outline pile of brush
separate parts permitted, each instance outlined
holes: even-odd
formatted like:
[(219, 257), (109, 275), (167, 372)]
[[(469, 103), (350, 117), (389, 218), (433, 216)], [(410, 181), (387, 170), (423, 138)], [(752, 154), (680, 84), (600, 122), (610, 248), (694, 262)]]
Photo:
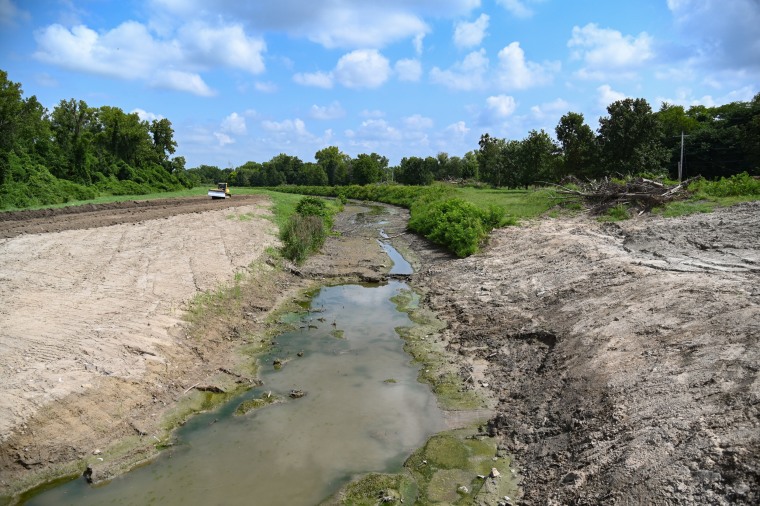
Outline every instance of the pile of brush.
[(640, 213), (647, 212), (653, 208), (675, 200), (683, 199), (688, 195), (687, 188), (691, 180), (685, 181), (676, 185), (668, 185), (658, 181), (644, 178), (630, 179), (625, 181), (606, 179), (583, 181), (575, 178), (564, 179), (563, 184), (557, 185), (558, 198), (566, 202), (581, 201), (592, 214), (603, 214), (609, 209), (621, 205), (636, 210)]

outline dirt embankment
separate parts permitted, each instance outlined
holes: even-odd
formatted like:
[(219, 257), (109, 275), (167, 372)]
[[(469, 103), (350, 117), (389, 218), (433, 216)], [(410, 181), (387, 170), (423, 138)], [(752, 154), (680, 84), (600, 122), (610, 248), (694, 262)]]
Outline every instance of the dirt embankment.
[[(188, 337), (183, 316), (194, 295), (231, 282), (236, 274), (252, 275), (248, 267), (263, 255), (266, 248), (277, 244), (276, 227), (267, 219), (269, 202), (264, 197), (241, 197), (215, 202), (202, 198), (133, 202), (57, 210), (0, 214), (0, 267), (0, 411), (0, 498), (64, 468), (68, 464), (90, 457), (129, 437), (144, 440), (130, 443), (135, 455), (119, 454), (122, 459), (134, 461), (151, 454), (153, 442), (162, 436), (162, 418), (175, 404), (189, 395), (190, 386), (202, 384), (223, 368), (230, 368), (229, 355), (238, 343), (220, 331), (201, 344)], [(274, 306), (287, 290), (287, 282), (261, 274), (261, 291), (248, 297), (249, 314), (256, 315)], [(222, 321), (219, 328), (229, 331)]]
[(506, 449), (515, 453), (523, 472), (524, 504), (760, 504), (760, 262), (760, 203), (750, 203), (704, 215), (673, 219), (648, 217), (615, 224), (602, 224), (583, 218), (548, 220), (496, 231), (484, 253), (459, 261), (425, 254), (425, 245), (418, 242), (426, 265), (413, 281), (427, 290), (426, 301), (450, 323), (443, 338), (466, 359), (488, 361), (487, 383), (499, 400), (499, 414), (490, 425)]

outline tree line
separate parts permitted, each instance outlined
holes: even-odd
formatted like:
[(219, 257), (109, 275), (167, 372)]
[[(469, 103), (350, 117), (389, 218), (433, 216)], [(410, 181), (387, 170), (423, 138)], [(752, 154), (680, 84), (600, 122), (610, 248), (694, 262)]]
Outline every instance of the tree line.
[(314, 162), (305, 162), (293, 155), (280, 154), (263, 163), (250, 161), (234, 169), (203, 165), (188, 171), (194, 179), (204, 182), (225, 181), (241, 186), (277, 186), (281, 185), (328, 186), (358, 185), (389, 182), (411, 185), (428, 185), (436, 181), (466, 180), (484, 183), (495, 187), (518, 188), (548, 182), (557, 182), (569, 176), (591, 179), (610, 176), (621, 177), (636, 175), (677, 178), (682, 148), (684, 154), (683, 177), (703, 176), (709, 180), (741, 173), (760, 174), (760, 93), (749, 102), (735, 102), (717, 107), (693, 106), (687, 109), (682, 106), (665, 103), (655, 112), (644, 98), (626, 99), (610, 103), (595, 132), (587, 123), (581, 113), (569, 112), (561, 117), (555, 129), (555, 139), (543, 130), (532, 130), (522, 141), (493, 137), (486, 133), (481, 136), (478, 150), (467, 152), (461, 157), (441, 152), (436, 157), (404, 157), (397, 166), (390, 167), (387, 158), (376, 153), (361, 154), (354, 158), (331, 146), (316, 152)]
[(23, 207), (93, 198), (100, 194), (140, 194), (181, 189), (194, 184), (185, 171), (185, 160), (182, 156), (172, 157), (177, 147), (171, 122), (167, 119), (141, 120), (137, 113), (127, 113), (117, 107), (105, 106), (94, 108), (82, 100), (63, 100), (50, 112), (33, 96), (24, 99), (21, 85), (8, 79), (7, 72), (0, 70), (0, 190), (0, 204), (4, 207)]
[(0, 208), (51, 204), (88, 199), (104, 194), (121, 195), (168, 191), (225, 181), (237, 186), (278, 186), (282, 185), (329, 186), (361, 185), (388, 182), (410, 185), (428, 185), (435, 181), (472, 181), (497, 187), (516, 188), (561, 180), (569, 175), (581, 178), (642, 174), (677, 177), (683, 137), (684, 174), (712, 179), (744, 172), (760, 174), (760, 93), (748, 102), (737, 102), (715, 107), (699, 106), (685, 107), (664, 103), (657, 112), (643, 99), (626, 99), (610, 103), (595, 132), (580, 113), (568, 112), (558, 122), (553, 137), (543, 130), (533, 130), (521, 141), (482, 135), (477, 149), (456, 157), (442, 152), (435, 156), (402, 158), (398, 165), (390, 167), (388, 158), (373, 152), (351, 157), (333, 145), (317, 151), (312, 162), (282, 153), (265, 162), (249, 161), (239, 167), (222, 169), (208, 164), (186, 170), (183, 156), (173, 156), (178, 146), (169, 119), (141, 120), (139, 116), (111, 106), (91, 107), (83, 100), (63, 100), (50, 112), (33, 96), (25, 98), (20, 84), (10, 81), (6, 72), (0, 69)]

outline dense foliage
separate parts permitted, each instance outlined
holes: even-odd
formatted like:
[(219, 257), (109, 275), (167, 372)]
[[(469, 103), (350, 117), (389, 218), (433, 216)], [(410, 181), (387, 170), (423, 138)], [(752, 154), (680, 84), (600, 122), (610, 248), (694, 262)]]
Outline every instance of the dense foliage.
[(194, 185), (184, 170), (184, 159), (180, 157), (170, 158), (177, 148), (169, 119), (156, 119), (150, 122), (141, 120), (136, 113), (126, 113), (119, 108), (106, 106), (95, 108), (75, 99), (63, 100), (49, 113), (34, 96), (24, 99), (21, 85), (8, 80), (7, 72), (0, 70), (0, 208), (16, 208), (88, 199), (104, 194), (116, 195), (149, 193), (174, 190)]
[(415, 186), (385, 185), (363, 186), (354, 185), (343, 187), (325, 187), (281, 186), (277, 190), (306, 195), (320, 195), (329, 197), (344, 198), (382, 202), (409, 208), (411, 215), (408, 227), (461, 257), (467, 256), (477, 251), (492, 229), (515, 221), (507, 219), (503, 208), (493, 205), (483, 209), (459, 198), (451, 197), (452, 188), (441, 186)]
[(324, 242), (331, 227), (333, 211), (323, 199), (309, 196), (300, 200), (296, 206), (296, 212), (289, 217), (288, 221), (281, 231), (280, 236), (283, 243), (282, 252), (283, 256), (298, 263), (302, 263), (311, 253), (319, 250)]

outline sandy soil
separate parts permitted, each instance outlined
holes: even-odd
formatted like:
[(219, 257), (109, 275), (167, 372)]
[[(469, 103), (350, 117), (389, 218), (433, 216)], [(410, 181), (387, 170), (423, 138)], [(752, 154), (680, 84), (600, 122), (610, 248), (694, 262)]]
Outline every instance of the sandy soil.
[[(54, 211), (35, 211), (0, 215), (0, 279), (0, 376), (4, 385), (0, 393), (0, 473), (4, 487), (25, 470), (36, 470), (86, 455), (125, 434), (154, 432), (159, 409), (174, 400), (187, 387), (186, 383), (210, 368), (187, 341), (181, 320), (187, 302), (201, 291), (216, 289), (263, 255), (264, 249), (277, 243), (273, 222), (261, 218), (270, 214), (262, 197), (240, 197), (214, 202), (204, 198), (122, 203)], [(37, 230), (55, 230), (47, 233), (17, 233)]]
[[(760, 274), (760, 203), (750, 203), (708, 214), (675, 219), (646, 217), (616, 224), (602, 224), (583, 218), (548, 220), (494, 232), (490, 246), (481, 254), (459, 261), (428, 253), (424, 268), (413, 282), (427, 290), (426, 301), (450, 323), (443, 338), (466, 359), (487, 361), (486, 383), (499, 400), (499, 415), (491, 421), (491, 431), (502, 439), (502, 447), (516, 454), (523, 473), (524, 504), (760, 504)], [(424, 258), (426, 245), (418, 243)]]

